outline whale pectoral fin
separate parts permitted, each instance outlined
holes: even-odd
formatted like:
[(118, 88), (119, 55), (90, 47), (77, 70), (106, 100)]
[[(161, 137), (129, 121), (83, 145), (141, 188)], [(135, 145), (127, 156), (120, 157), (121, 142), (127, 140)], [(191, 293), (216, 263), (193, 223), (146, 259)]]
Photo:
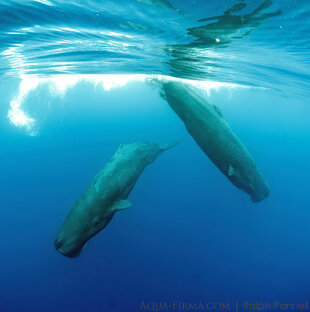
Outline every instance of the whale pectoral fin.
[(233, 176), (235, 174), (235, 170), (232, 165), (229, 165), (228, 174), (228, 176)]
[(112, 208), (114, 210), (112, 211), (117, 211), (129, 208), (131, 205), (131, 203), (127, 200), (120, 200), (116, 202), (115, 203)]

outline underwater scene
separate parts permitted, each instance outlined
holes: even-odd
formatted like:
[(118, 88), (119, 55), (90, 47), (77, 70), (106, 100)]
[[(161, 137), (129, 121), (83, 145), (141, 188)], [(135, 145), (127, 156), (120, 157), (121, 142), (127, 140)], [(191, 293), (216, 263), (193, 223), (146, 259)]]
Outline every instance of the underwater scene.
[(55, 312), (224, 311), (231, 312), (310, 311), (310, 34), (310, 0), (1, 0), (0, 5), (0, 206), (1, 257), (0, 262), (0, 312)]

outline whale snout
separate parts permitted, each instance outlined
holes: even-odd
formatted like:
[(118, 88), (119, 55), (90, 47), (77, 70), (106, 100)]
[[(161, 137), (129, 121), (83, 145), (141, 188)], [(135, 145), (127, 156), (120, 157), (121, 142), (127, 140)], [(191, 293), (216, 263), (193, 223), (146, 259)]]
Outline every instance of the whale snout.
[(256, 190), (253, 190), (250, 194), (251, 199), (253, 203), (257, 203), (263, 200), (269, 196), (270, 195), (270, 191), (269, 187), (267, 183), (263, 181)]
[(59, 238), (56, 238), (55, 243), (54, 241), (54, 245), (57, 251), (58, 250), (59, 250), (63, 244), (63, 240)]
[(67, 242), (62, 238), (57, 237), (54, 243), (54, 245), (57, 251), (61, 253), (63, 255), (70, 258), (74, 258), (78, 256), (81, 252), (84, 246), (84, 244), (82, 244), (79, 242)]

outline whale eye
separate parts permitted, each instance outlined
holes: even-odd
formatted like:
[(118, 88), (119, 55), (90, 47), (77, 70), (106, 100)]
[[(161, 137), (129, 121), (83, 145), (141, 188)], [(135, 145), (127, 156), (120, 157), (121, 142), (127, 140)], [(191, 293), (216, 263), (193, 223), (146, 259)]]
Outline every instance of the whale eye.
[(120, 144), (119, 148), (123, 148), (124, 145), (122, 144)]
[(94, 218), (93, 222), (93, 226), (95, 226), (95, 227), (99, 225), (100, 221), (100, 219), (101, 218), (98, 217)]
[(63, 246), (64, 240), (61, 238), (59, 238), (57, 237), (54, 243), (55, 247), (57, 250), (61, 248)]

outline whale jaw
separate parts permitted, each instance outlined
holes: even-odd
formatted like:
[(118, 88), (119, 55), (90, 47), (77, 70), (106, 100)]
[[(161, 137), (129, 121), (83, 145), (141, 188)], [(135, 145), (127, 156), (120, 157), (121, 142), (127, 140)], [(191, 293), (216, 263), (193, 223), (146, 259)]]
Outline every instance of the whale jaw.
[(62, 239), (56, 238), (54, 245), (57, 251), (63, 255), (70, 258), (75, 258), (79, 256), (83, 249), (85, 245), (84, 243), (81, 247), (81, 245), (76, 245), (72, 243), (70, 244), (66, 244)]

